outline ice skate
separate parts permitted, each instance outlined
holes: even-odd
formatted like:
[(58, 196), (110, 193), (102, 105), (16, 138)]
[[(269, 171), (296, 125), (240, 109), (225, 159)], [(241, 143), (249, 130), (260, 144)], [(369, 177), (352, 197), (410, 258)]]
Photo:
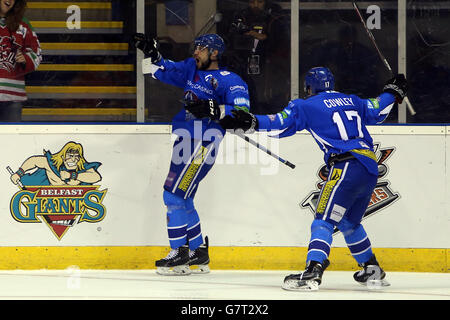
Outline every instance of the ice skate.
[(171, 250), (168, 255), (164, 258), (156, 261), (155, 266), (156, 264), (156, 273), (162, 275), (188, 275), (192, 273), (189, 267), (189, 251), (188, 246), (184, 245), (180, 247)]
[(324, 270), (329, 266), (329, 261), (327, 258), (322, 264), (316, 261), (310, 261), (306, 267), (306, 270), (298, 274), (293, 274), (286, 276), (283, 283), (282, 288), (286, 290), (297, 291), (316, 291), (321, 283)]
[(205, 238), (205, 243), (200, 246), (196, 249), (194, 250), (189, 250), (189, 265), (192, 272), (192, 273), (196, 274), (200, 274), (209, 273), (210, 271), (209, 265), (208, 265), (210, 261), (208, 251), (209, 245), (209, 241), (207, 235)]
[(353, 275), (354, 279), (359, 283), (366, 286), (370, 289), (376, 289), (391, 285), (385, 280), (386, 274), (379, 265), (374, 254), (368, 261), (358, 265), (364, 269), (357, 272)]

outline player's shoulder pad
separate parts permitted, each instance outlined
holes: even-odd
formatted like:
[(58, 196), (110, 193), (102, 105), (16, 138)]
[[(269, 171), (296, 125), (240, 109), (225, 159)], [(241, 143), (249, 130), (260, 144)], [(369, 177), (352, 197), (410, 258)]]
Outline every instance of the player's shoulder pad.
[[(295, 113), (303, 112), (303, 110), (309, 103), (309, 101), (305, 99), (299, 98), (298, 98), (290, 101), (289, 102), (285, 109), (288, 109)], [(307, 110), (307, 107), (306, 108)]]
[(237, 75), (236, 74), (232, 72), (225, 69), (219, 69), (218, 72), (220, 76), (229, 77), (233, 77), (233, 75)]
[(227, 87), (232, 91), (236, 91), (239, 90), (244, 91), (248, 91), (248, 86), (244, 80), (238, 75), (235, 73), (225, 70), (219, 70), (217, 74), (220, 85), (224, 85), (222, 86)]
[(184, 60), (183, 61), (185, 64), (191, 66), (196, 67), (196, 62), (194, 58), (192, 57), (188, 57), (190, 58), (187, 58)]
[(362, 107), (366, 107), (370, 109), (375, 109), (379, 108), (379, 101), (378, 97), (376, 98), (367, 98), (369, 99), (359, 97), (358, 95), (352, 94), (347, 94), (346, 96), (351, 99), (352, 103), (356, 106)]
[(285, 113), (287, 110), (287, 114), (289, 114), (297, 109), (297, 105), (298, 107), (300, 102), (299, 100), (301, 99), (293, 99), (295, 100), (290, 100), (286, 106), (285, 106), (283, 110), (278, 113)]
[(297, 99), (290, 100), (288, 104), (288, 107), (292, 107), (296, 106), (303, 105), (307, 100), (301, 98), (297, 98)]

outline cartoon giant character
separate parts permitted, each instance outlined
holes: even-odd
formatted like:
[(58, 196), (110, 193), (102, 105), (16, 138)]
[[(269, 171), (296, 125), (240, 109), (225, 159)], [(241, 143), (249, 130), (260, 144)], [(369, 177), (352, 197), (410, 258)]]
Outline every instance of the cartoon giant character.
[(10, 179), (16, 185), (20, 183), (25, 186), (63, 185), (90, 185), (96, 183), (102, 179), (97, 170), (101, 163), (97, 162), (87, 162), (83, 154), (83, 148), (81, 144), (71, 141), (63, 146), (61, 150), (54, 154), (44, 150), (44, 155), (38, 155), (32, 156), (25, 160), (18, 170), (11, 175)]

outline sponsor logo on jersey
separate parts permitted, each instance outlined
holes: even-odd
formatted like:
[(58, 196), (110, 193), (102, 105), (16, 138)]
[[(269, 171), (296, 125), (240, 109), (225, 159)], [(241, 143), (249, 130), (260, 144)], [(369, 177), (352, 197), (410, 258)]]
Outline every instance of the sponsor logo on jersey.
[(198, 99), (197, 95), (193, 92), (189, 90), (187, 91), (185, 91), (184, 96), (184, 100), (187, 101), (197, 101)]
[(236, 97), (238, 98), (235, 98), (233, 102), (234, 102), (234, 105), (244, 105), (248, 107), (249, 105), (250, 107), (250, 103), (249, 99), (241, 97)]
[(213, 90), (206, 88), (200, 84), (196, 84), (194, 83), (190, 80), (188, 80), (187, 83), (187, 85), (191, 88), (195, 90), (198, 90), (211, 95), (213, 94)]
[(205, 82), (206, 80), (209, 84), (210, 83), (214, 90), (216, 90), (218, 86), (218, 80), (213, 77), (213, 75), (209, 74), (205, 76)]
[(234, 85), (236, 86), (232, 86), (228, 89), (230, 89), (230, 91), (239, 90), (245, 91), (246, 90), (244, 86), (240, 85)]
[(379, 101), (378, 99), (369, 98), (368, 101), (368, 108), (371, 109), (378, 109), (380, 108)]
[(229, 86), (229, 90), (232, 92), (242, 92), (246, 94), (248, 94), (248, 90), (242, 85), (235, 85), (230, 87)]
[[(395, 147), (380, 148), (380, 143), (374, 144), (375, 153), (377, 157), (378, 171), (378, 180), (371, 197), (370, 202), (363, 217), (363, 219), (367, 218), (379, 212), (390, 205), (394, 202), (400, 199), (400, 194), (391, 189), (389, 180), (385, 179), (389, 171), (386, 162), (395, 151)], [(323, 212), (323, 206), (322, 202), (326, 200), (324, 196), (320, 197), (320, 193), (326, 194), (334, 185), (340, 177), (339, 172), (333, 171), (332, 179), (327, 182), (329, 171), (326, 165), (322, 165), (318, 171), (318, 176), (320, 179), (316, 186), (316, 190), (311, 191), (300, 203), (299, 206), (303, 209), (308, 208), (314, 215), (316, 211), (319, 213)], [(335, 228), (334, 233), (340, 232), (337, 228)]]

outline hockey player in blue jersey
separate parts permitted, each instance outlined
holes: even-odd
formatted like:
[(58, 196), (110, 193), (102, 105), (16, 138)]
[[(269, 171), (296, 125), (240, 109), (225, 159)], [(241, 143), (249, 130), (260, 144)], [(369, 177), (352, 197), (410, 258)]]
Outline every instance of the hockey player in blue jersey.
[[(184, 107), (172, 120), (172, 132), (178, 136), (173, 146), (172, 159), (167, 178), (164, 185), (163, 199), (167, 209), (167, 229), (171, 250), (166, 257), (156, 262), (157, 273), (170, 275), (175, 274), (205, 273), (209, 272), (208, 236), (203, 240), (200, 224), (200, 219), (193, 202), (199, 184), (213, 166), (219, 145), (225, 133), (219, 122), (233, 110), (249, 111), (250, 105), (247, 84), (237, 75), (219, 66), (220, 59), (225, 49), (225, 44), (221, 37), (215, 34), (208, 34), (197, 37), (194, 41), (193, 56), (177, 63), (163, 58), (159, 52), (157, 40), (148, 38), (142, 34), (134, 34), (134, 45), (145, 53), (147, 58), (143, 60), (143, 73), (148, 74), (165, 83), (184, 89)], [(209, 110), (218, 110), (212, 116)]]
[(277, 136), (282, 137), (290, 136), (301, 130), (308, 130), (324, 154), (324, 160), (329, 169), (328, 179), (320, 194), (311, 228), (311, 234), (306, 261), (306, 270), (298, 274), (293, 274), (286, 277), (282, 287), (287, 290), (317, 290), (322, 280), (322, 274), (329, 264), (328, 256), (330, 252), (334, 227), (340, 230), (352, 255), (362, 270), (354, 274), (354, 280), (365, 285), (388, 285), (384, 273), (372, 251), (371, 244), (361, 221), (369, 202), (377, 180), (378, 168), (373, 148), (373, 141), (365, 126), (383, 122), (387, 117), (395, 102), (400, 103), (406, 95), (407, 87), (406, 78), (402, 75), (398, 75), (388, 81), (383, 88), (383, 92), (375, 99), (362, 99), (354, 95), (349, 95), (334, 91), (334, 76), (328, 68), (318, 67), (307, 71), (303, 87), (308, 98), (292, 100), (284, 110), (274, 115), (255, 115), (242, 111), (232, 111), (233, 117), (228, 116), (222, 122), (227, 129), (242, 129), (246, 132), (270, 130), (284, 130)]

